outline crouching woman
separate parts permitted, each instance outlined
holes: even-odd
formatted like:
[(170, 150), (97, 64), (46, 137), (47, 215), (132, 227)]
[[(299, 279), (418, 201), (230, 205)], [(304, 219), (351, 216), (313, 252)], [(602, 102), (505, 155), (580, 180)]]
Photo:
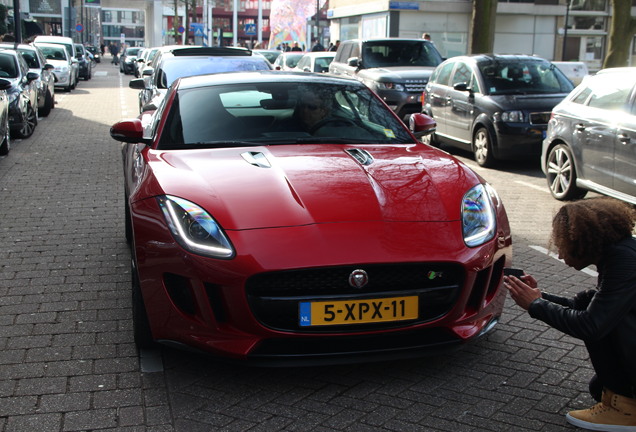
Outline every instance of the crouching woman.
[(567, 265), (579, 270), (592, 264), (596, 266), (599, 274), (596, 289), (579, 292), (571, 299), (542, 292), (531, 275), (505, 277), (504, 282), (515, 302), (532, 316), (569, 335), (584, 340), (595, 374), (590, 383), (590, 394), (599, 403), (588, 409), (572, 411), (566, 415), (567, 422), (584, 429), (629, 432), (636, 432), (636, 240), (633, 236), (636, 214), (634, 208), (628, 204), (606, 197), (578, 201), (564, 205), (554, 217), (552, 225), (552, 242)]

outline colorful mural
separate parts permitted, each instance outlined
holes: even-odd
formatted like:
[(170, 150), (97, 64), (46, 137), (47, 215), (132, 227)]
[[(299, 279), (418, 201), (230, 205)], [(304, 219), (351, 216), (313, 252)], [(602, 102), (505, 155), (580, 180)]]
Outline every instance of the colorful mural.
[[(270, 27), (271, 30), (269, 44), (269, 49), (276, 49), (280, 44), (287, 43), (292, 47), (294, 42), (298, 42), (301, 47), (306, 43), (307, 20), (316, 14), (316, 0), (271, 0)], [(323, 0), (319, 2), (321, 8), (326, 1)]]

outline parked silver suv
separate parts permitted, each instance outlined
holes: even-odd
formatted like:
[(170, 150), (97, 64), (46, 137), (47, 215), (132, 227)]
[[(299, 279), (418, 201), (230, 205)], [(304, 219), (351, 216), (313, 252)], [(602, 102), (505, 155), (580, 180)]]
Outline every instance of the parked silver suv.
[(345, 41), (340, 44), (335, 57), (329, 68), (329, 73), (336, 75), (341, 75), (354, 77), (363, 82), (374, 91), (403, 119), (409, 114), (421, 112), (422, 102), (422, 93), (434, 68), (441, 63), (443, 59), (433, 44), (429, 41), (421, 39), (380, 38), (363, 40), (359, 39)]
[(560, 103), (552, 110), (552, 117), (548, 125), (547, 136), (543, 143), (541, 165), (546, 177), (552, 195), (559, 200), (581, 199), (589, 190), (623, 200), (636, 205), (636, 68), (614, 68), (602, 70), (593, 76), (589, 76)]

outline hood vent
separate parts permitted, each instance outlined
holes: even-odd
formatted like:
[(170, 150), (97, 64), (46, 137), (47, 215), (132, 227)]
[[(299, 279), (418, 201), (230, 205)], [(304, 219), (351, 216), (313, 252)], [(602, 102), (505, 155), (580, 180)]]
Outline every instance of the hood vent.
[(241, 154), (241, 155), (245, 161), (255, 166), (262, 168), (271, 168), (271, 164), (265, 155), (261, 152), (245, 152)]
[(371, 154), (364, 150), (358, 149), (348, 149), (350, 150), (345, 150), (348, 154), (358, 161), (361, 165), (366, 166), (372, 164), (374, 160)]

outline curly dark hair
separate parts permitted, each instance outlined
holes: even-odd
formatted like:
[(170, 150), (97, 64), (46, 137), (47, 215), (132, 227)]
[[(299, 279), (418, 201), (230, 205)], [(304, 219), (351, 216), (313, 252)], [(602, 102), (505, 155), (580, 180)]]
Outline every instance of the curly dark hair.
[(551, 243), (559, 250), (572, 257), (589, 259), (594, 263), (603, 255), (607, 247), (632, 235), (636, 221), (636, 210), (630, 204), (608, 197), (597, 197), (568, 203), (563, 206), (553, 218)]

